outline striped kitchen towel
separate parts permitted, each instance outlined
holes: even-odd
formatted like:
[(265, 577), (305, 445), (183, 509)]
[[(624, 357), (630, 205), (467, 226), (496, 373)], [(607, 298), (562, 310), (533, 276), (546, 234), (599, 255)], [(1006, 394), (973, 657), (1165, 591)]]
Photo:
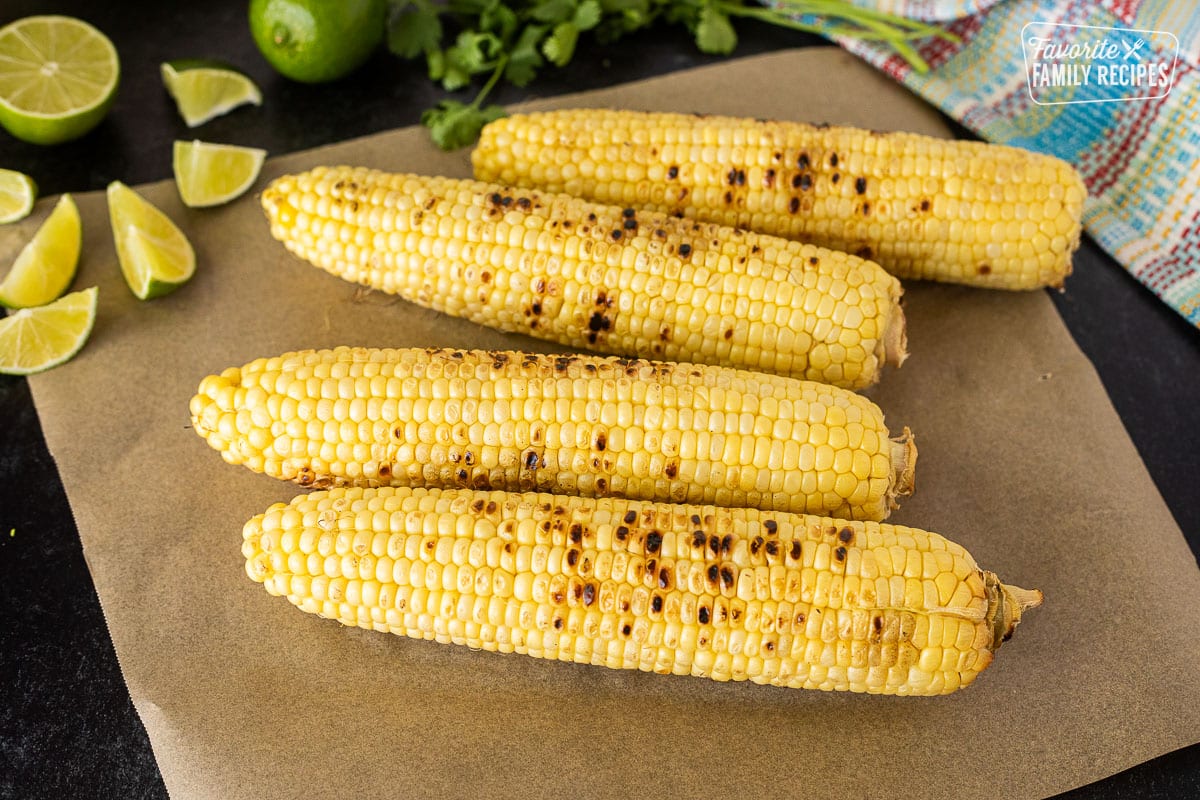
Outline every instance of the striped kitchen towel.
[(1137, 279), (1194, 325), (1200, 326), (1200, 9), (1192, 0), (850, 0), (857, 5), (941, 24), (961, 40), (956, 43), (934, 38), (921, 41), (916, 48), (931, 68), (921, 75), (885, 45), (842, 38), (837, 43), (885, 72), (985, 139), (1062, 157), (1078, 168), (1090, 190), (1083, 221), (1087, 232)]

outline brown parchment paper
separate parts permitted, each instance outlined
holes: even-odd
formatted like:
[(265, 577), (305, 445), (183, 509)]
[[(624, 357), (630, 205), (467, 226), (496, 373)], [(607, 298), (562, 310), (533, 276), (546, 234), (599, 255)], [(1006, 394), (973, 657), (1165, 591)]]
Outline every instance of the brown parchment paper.
[[(301, 613), (246, 578), (240, 553), (242, 522), (298, 489), (226, 464), (189, 429), (188, 401), (203, 375), (261, 356), (334, 344), (456, 346), (553, 350), (545, 343), (490, 331), (377, 295), (358, 298), (355, 288), (293, 258), (271, 239), (253, 193), (221, 209), (187, 210), (168, 182), (143, 187), (146, 195), (178, 220), (196, 246), (200, 266), (192, 282), (172, 296), (146, 304), (134, 300), (119, 278), (102, 194), (80, 195), (86, 250), (76, 286), (100, 285), (100, 315), (90, 343), (71, 364), (31, 380), (39, 415), (64, 482), (127, 683), (174, 798), (329, 798), (392, 794), (411, 797), (978, 797), (1035, 798), (1075, 787), (1200, 739), (1200, 571), (1088, 364), (1043, 293), (1009, 294), (914, 283), (907, 290), (911, 359), (872, 392), (893, 427), (912, 426), (921, 448), (916, 493), (892, 519), (949, 534), (1010, 583), (1044, 589), (1047, 603), (1029, 617), (989, 670), (970, 689), (938, 699), (872, 698), (665, 677), (489, 654), (351, 629)], [(536, 105), (604, 105), (801, 119), (948, 134), (935, 112), (839, 50), (806, 50), (743, 60)], [(269, 161), (257, 188), (280, 173), (336, 162), (467, 176), (468, 154), (436, 152), (422, 130), (400, 130)], [(0, 254), (9, 260), (53, 202), (47, 198), (32, 219), (3, 233)]]

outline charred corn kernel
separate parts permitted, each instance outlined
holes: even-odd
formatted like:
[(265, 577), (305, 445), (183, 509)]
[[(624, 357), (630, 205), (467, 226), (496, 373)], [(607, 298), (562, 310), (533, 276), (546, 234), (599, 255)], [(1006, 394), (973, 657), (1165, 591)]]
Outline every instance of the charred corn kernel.
[[(981, 570), (961, 546), (930, 532), (886, 524), (738, 508), (650, 503), (614, 498), (582, 498), (548, 494), (386, 487), (344, 487), (300, 496), (251, 519), (244, 527), (242, 548), (248, 576), (305, 611), (364, 628), (488, 650), (621, 668), (804, 688), (904, 695), (941, 695), (969, 685), (988, 665), (1028, 608), (1041, 603), (1041, 593), (1002, 584), (993, 573)], [(955, 557), (918, 581), (924, 590), (906, 590), (904, 582), (871, 592), (867, 564), (885, 565), (893, 549), (923, 557), (945, 551)], [(369, 551), (405, 551), (414, 567), (369, 573)], [(298, 543), (315, 539), (331, 558), (292, 558)], [(328, 528), (313, 525), (328, 514), (334, 520)]]
[(899, 283), (873, 262), (812, 246), (630, 208), (597, 205), (576, 198), (474, 182), (346, 168), (323, 168), (277, 179), (261, 195), (274, 234), (291, 252), (338, 276), (480, 324), (606, 353), (757, 369), (854, 388), (874, 384), (884, 363), (900, 364), (906, 352)]
[(714, 116), (598, 110), (567, 110), (507, 116), (486, 126), (472, 155), (476, 178), (577, 195), (601, 202), (651, 209), (809, 242), (871, 258), (899, 277), (928, 279), (1007, 289), (1060, 286), (1070, 271), (1072, 254), (1079, 244), (1085, 187), (1076, 170), (1059, 159), (1011, 147), (978, 142), (944, 140), (921, 135)]
[[(263, 358), (203, 379), (190, 405), (193, 429), (229, 462), (306, 486), (379, 485), (491, 488), (770, 508), (862, 519), (885, 519), (898, 495), (911, 493), (916, 452), (908, 432), (891, 441), (880, 409), (861, 395), (825, 384), (721, 367), (586, 356), (556, 356), (491, 351), (342, 348)], [(842, 435), (835, 453), (828, 439), (851, 425), (873, 434), (854, 446)]]

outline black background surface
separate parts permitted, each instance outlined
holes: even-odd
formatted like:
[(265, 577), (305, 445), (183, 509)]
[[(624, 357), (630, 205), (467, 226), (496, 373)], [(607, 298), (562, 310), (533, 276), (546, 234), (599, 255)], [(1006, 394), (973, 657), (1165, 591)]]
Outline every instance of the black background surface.
[[(111, 37), (122, 59), (122, 85), (115, 106), (101, 126), (81, 140), (50, 148), (24, 144), (0, 131), (0, 166), (34, 175), (43, 194), (101, 189), (114, 178), (132, 184), (170, 177), (172, 141), (190, 138), (263, 147), (275, 155), (415, 123), (423, 110), (444, 96), (425, 76), (423, 65), (403, 63), (381, 52), (350, 78), (324, 86), (303, 86), (278, 77), (259, 56), (249, 36), (244, 1), (170, 3), (3, 0), (0, 25), (34, 13), (63, 13), (88, 20)], [(25, 379), (0, 376), (0, 798), (161, 798), (167, 796), (146, 736), (124, 685), (56, 467), (48, 453)], [(1195, 554), (1200, 552), (1200, 332), (1151, 295), (1087, 239), (1065, 291), (1052, 297), (1076, 342), (1094, 364), (1124, 424)], [(698, 53), (686, 31), (661, 27), (603, 48), (584, 41), (568, 68), (549, 71), (526, 90), (504, 89), (495, 99), (503, 103), (604, 86), (718, 61)], [(160, 83), (159, 62), (186, 57), (216, 58), (239, 66), (263, 88), (264, 106), (241, 108), (194, 131), (186, 128)], [(1200, 797), (1200, 748), (1197, 744), (1062, 796), (1073, 799)], [(743, 22), (736, 56), (825, 43), (822, 39)], [(1063, 492), (1086, 476), (1062, 475)], [(819, 111), (806, 110), (804, 116), (819, 122)]]

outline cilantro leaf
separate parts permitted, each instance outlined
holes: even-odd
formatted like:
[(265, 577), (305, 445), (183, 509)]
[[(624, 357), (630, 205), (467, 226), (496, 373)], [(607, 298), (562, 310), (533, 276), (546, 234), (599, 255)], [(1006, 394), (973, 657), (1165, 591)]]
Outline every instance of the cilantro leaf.
[(712, 5), (711, 0), (696, 0), (692, 2), (670, 2), (658, 9), (665, 21), (671, 24), (681, 24), (688, 28), (691, 32), (695, 33), (695, 28), (698, 23), (702, 8)]
[(630, 11), (634, 11), (643, 14), (649, 14), (651, 0), (597, 0), (600, 6), (602, 11), (605, 15), (611, 15)]
[(493, 33), (503, 41), (508, 41), (519, 24), (518, 13), (500, 0), (494, 0), (483, 11), (480, 15), (479, 24), (482, 30)]
[(555, 26), (551, 34), (543, 43), (542, 50), (547, 59), (556, 66), (563, 67), (569, 62), (574, 52), (580, 29), (572, 22), (562, 22)]
[(441, 57), (441, 68), (436, 75), (431, 58), (430, 75), (436, 80), (440, 79), (444, 88), (448, 91), (454, 91), (465, 87), (470, 81), (472, 76), (492, 70), (495, 66), (503, 48), (503, 43), (493, 34), (474, 31), (463, 31), (458, 36), (454, 45), (444, 51)]
[(529, 14), (532, 18), (542, 22), (554, 24), (569, 20), (575, 15), (577, 0), (540, 0), (532, 4)]
[(470, 73), (462, 67), (458, 61), (451, 57), (451, 51), (442, 51), (441, 56), (441, 69), (437, 79), (441, 81), (443, 88), (447, 91), (456, 91), (468, 85), (470, 81)]
[(733, 51), (737, 43), (737, 37), (728, 15), (707, 2), (700, 10), (699, 19), (694, 31), (696, 43), (699, 50), (705, 53), (723, 55), (727, 55)]
[(436, 10), (424, 0), (405, 0), (401, 4), (395, 5), (389, 18), (387, 30), (387, 46), (389, 51), (400, 58), (409, 59), (438, 48), (443, 34), (441, 22)]
[(501, 106), (493, 105), (481, 108), (454, 100), (442, 100), (434, 108), (426, 110), (421, 116), (421, 123), (430, 129), (431, 138), (442, 150), (451, 150), (467, 146), (476, 141), (483, 126), (492, 121), (504, 116), (506, 112)]
[(450, 0), (447, 4), (447, 8), (451, 13), (459, 15), (479, 15), (485, 10), (492, 0)]
[(446, 71), (446, 64), (445, 51), (440, 49), (434, 49), (426, 52), (426, 57), (428, 76), (430, 80), (437, 82), (443, 81)]
[(583, 0), (576, 9), (572, 21), (579, 31), (587, 31), (597, 26), (602, 18), (602, 10), (599, 4), (596, 0)]
[(524, 28), (510, 52), (505, 70), (505, 78), (517, 86), (525, 86), (536, 77), (537, 70), (545, 63), (539, 50), (539, 45), (546, 34), (548, 27), (544, 25), (529, 24)]
[(503, 43), (497, 36), (491, 33), (466, 30), (459, 34), (454, 45), (447, 52), (447, 58), (469, 74), (475, 74), (487, 71), (495, 64), (495, 58), (503, 51)]

